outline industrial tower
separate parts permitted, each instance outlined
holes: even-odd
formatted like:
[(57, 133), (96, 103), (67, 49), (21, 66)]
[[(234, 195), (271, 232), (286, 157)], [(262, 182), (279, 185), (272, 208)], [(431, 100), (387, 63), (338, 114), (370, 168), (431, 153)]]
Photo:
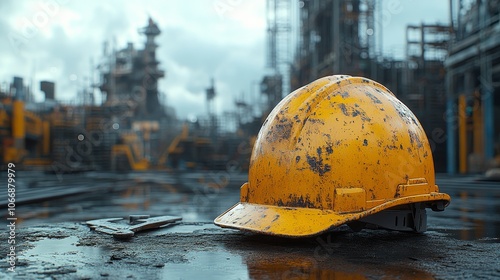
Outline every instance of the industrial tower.
[(150, 18), (147, 26), (138, 31), (146, 36), (146, 42), (143, 50), (136, 50), (131, 42), (127, 47), (118, 51), (113, 50), (110, 55), (105, 48), (104, 55), (107, 61), (100, 66), (101, 70), (101, 77), (100, 90), (106, 94), (105, 105), (110, 106), (125, 104), (133, 109), (136, 116), (143, 119), (157, 119), (165, 115), (159, 102), (158, 95), (158, 79), (164, 77), (164, 71), (158, 68), (159, 62), (156, 57), (156, 49), (158, 46), (155, 42), (155, 38), (161, 33), (156, 23)]
[(267, 48), (266, 66), (272, 71), (261, 80), (261, 93), (267, 96), (267, 110), (269, 111), (282, 99), (283, 95), (290, 93), (290, 75), (291, 53), (291, 20), (292, 0), (267, 0), (266, 4), (267, 14)]

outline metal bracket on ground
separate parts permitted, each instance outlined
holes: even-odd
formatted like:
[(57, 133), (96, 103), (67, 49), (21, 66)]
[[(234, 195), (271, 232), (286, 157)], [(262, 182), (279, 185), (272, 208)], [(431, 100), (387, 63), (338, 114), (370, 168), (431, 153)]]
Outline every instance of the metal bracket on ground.
[(164, 216), (152, 217), (152, 218), (148, 215), (130, 215), (127, 224), (122, 222), (126, 219), (120, 218), (114, 218), (91, 220), (86, 222), (87, 225), (89, 225), (90, 229), (95, 231), (113, 235), (113, 237), (120, 239), (126, 239), (130, 238), (134, 236), (136, 232), (152, 229), (159, 228), (168, 224), (172, 224), (183, 219), (181, 217), (173, 216)]

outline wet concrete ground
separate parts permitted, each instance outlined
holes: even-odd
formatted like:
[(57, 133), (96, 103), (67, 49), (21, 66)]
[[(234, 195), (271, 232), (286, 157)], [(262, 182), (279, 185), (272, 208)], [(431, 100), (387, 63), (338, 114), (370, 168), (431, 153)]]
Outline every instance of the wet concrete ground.
[[(213, 219), (239, 200), (239, 186), (247, 179), (245, 174), (221, 171), (174, 174), (157, 172), (122, 174), (102, 173), (65, 174), (60, 176), (31, 172), (18, 172), (17, 196), (21, 204), (16, 207), (19, 228), (16, 232), (16, 252), (18, 256), (15, 274), (8, 272), (7, 258), (1, 264), (0, 279), (158, 279), (366, 279), (491, 279), (500, 278), (500, 182), (478, 181), (476, 177), (453, 177), (439, 176), (437, 181), (442, 191), (452, 195), (452, 204), (443, 212), (428, 211), (428, 231), (424, 234), (401, 233), (382, 230), (365, 230), (355, 233), (346, 227), (341, 227), (332, 232), (313, 238), (292, 240), (258, 235), (217, 227), (212, 224)], [(116, 240), (111, 236), (91, 231), (84, 222), (92, 219), (129, 216), (129, 214), (176, 215), (183, 217), (183, 221), (178, 224), (138, 234), (129, 241)], [(49, 200), (45, 197), (57, 192), (62, 193), (71, 189), (84, 188), (80, 194)], [(0, 253), (8, 252), (7, 230), (1, 230)], [(2, 214), (2, 228), (6, 228), (7, 216)], [(7, 209), (2, 204), (0, 211), (6, 213)]]

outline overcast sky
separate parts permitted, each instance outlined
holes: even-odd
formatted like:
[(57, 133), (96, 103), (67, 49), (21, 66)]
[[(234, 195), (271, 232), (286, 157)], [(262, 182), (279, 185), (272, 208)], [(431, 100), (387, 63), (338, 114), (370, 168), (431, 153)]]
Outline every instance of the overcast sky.
[[(205, 88), (209, 86), (211, 77), (215, 77), (217, 90), (216, 107), (217, 112), (232, 111), (234, 98), (240, 97), (244, 91), (248, 99), (253, 82), (261, 79), (265, 71), (266, 0), (193, 0), (189, 1), (103, 0), (74, 1), (64, 0), (1, 0), (0, 32), (3, 42), (0, 46), (0, 83), (11, 82), (13, 76), (22, 76), (28, 82), (33, 80), (36, 100), (43, 100), (39, 87), (39, 80), (50, 80), (56, 82), (56, 98), (65, 101), (77, 100), (77, 91), (89, 82), (84, 79), (90, 76), (90, 59), (96, 64), (102, 57), (103, 42), (107, 40), (111, 43), (115, 42), (117, 49), (124, 48), (127, 42), (133, 42), (136, 49), (142, 48), (145, 38), (136, 31), (146, 25), (149, 15), (157, 22), (162, 34), (156, 39), (159, 46), (157, 53), (161, 68), (166, 71), (166, 77), (159, 83), (159, 90), (169, 106), (173, 106), (180, 118), (206, 113)], [(448, 0), (383, 0), (382, 19), (385, 53), (400, 56), (404, 54), (405, 26), (409, 24), (449, 22)]]

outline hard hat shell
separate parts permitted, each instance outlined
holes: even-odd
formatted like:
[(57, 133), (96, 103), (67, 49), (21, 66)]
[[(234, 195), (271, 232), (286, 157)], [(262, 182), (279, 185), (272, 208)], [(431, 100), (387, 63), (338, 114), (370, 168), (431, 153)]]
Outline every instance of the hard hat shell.
[(425, 132), (413, 113), (384, 86), (365, 78), (345, 76), (331, 76), (316, 80), (286, 96), (272, 111), (261, 128), (250, 158), (249, 181), (242, 186), (240, 192), (240, 201), (213, 221), (219, 226), (281, 236), (296, 237), (316, 235), (334, 227), (357, 220), (396, 206), (418, 203), (441, 210), (450, 203), (450, 196), (440, 192), (435, 182), (432, 154)]

